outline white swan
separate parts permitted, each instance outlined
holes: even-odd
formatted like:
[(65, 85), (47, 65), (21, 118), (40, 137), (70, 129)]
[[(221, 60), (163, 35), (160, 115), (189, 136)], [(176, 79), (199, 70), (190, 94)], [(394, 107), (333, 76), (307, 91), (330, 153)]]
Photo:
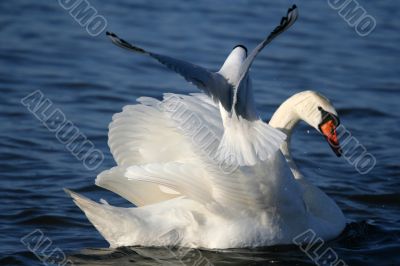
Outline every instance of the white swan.
[[(121, 113), (115, 115), (109, 129), (109, 146), (118, 166), (99, 174), (95, 184), (112, 191), (132, 202), (138, 208), (122, 208), (111, 206), (104, 201), (100, 204), (67, 190), (89, 219), (112, 247), (135, 245), (153, 246), (176, 245), (192, 247), (217, 248), (250, 247), (292, 243), (293, 238), (310, 228), (325, 240), (335, 237), (344, 229), (345, 221), (343, 214), (334, 202), (320, 190), (308, 183), (299, 173), (289, 153), (290, 134), (298, 121), (303, 120), (324, 134), (335, 151), (339, 154), (335, 128), (338, 123), (336, 112), (328, 100), (316, 93), (310, 91), (297, 94), (288, 99), (276, 112), (268, 125), (257, 118), (252, 100), (250, 81), (248, 77), (248, 70), (257, 53), (273, 38), (292, 24), (297, 16), (295, 7), (288, 10), (288, 16), (283, 19), (280, 26), (247, 57), (246, 50), (241, 46), (234, 49), (218, 73), (212, 73), (194, 65), (152, 53), (131, 45), (111, 33), (112, 40), (117, 44), (132, 50), (150, 55), (182, 75), (212, 97), (202, 94), (183, 95), (165, 94), (163, 101), (145, 97), (137, 99), (141, 104), (125, 107)], [(285, 143), (282, 131), (289, 136)]]
[[(324, 239), (334, 238), (345, 228), (345, 219), (340, 209), (327, 195), (304, 179), (299, 172), (291, 159), (287, 141), (282, 145), (281, 150), (288, 160), (289, 165), (279, 150), (271, 160), (252, 166), (243, 166), (231, 173), (226, 173), (199, 144), (197, 138), (211, 132), (205, 130), (197, 135), (195, 125), (182, 123), (189, 117), (198, 116), (202, 125), (221, 138), (223, 133), (223, 125), (217, 106), (203, 94), (183, 95), (167, 94), (162, 102), (149, 98), (138, 98), (141, 104), (125, 107), (123, 112), (115, 115), (110, 125), (109, 140), (110, 148), (118, 166), (102, 173), (96, 178), (96, 184), (120, 195), (140, 208), (120, 208), (109, 205), (96, 203), (73, 192), (69, 192), (77, 204), (112, 247), (135, 245), (180, 245), (192, 247), (219, 248), (250, 247), (292, 243), (293, 238), (306, 230), (311, 229)], [(290, 136), (298, 121), (303, 120), (318, 130), (318, 126), (324, 119), (319, 108), (336, 115), (335, 110), (327, 100), (317, 93), (309, 91), (296, 94), (283, 103), (272, 117), (270, 124), (284, 131)], [(178, 107), (175, 111), (184, 113), (179, 119), (173, 118), (176, 113), (165, 110), (163, 103), (170, 105), (171, 98)], [(210, 151), (218, 146), (209, 146)], [(288, 164), (293, 172), (289, 171)]]

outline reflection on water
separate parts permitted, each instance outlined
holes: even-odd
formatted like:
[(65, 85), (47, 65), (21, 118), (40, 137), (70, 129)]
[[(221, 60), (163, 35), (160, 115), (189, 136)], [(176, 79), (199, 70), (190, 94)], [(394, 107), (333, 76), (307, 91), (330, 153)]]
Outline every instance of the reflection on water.
[[(313, 265), (312, 260), (296, 246), (294, 245), (289, 245), (250, 249), (207, 250), (165, 247), (161, 248), (131, 247), (126, 247), (115, 249), (106, 249), (102, 248), (92, 249), (84, 249), (77, 254), (73, 254), (68, 258), (76, 265), (123, 265), (131, 263), (137, 263), (137, 265), (228, 265)], [(379, 240), (381, 235), (385, 233), (381, 229), (366, 222), (360, 222), (358, 223), (350, 223), (345, 230), (336, 240), (325, 243), (320, 247), (312, 247), (312, 252), (321, 254), (326, 250), (330, 248), (336, 252), (339, 258), (349, 265), (356, 265), (364, 261), (358, 252), (354, 252), (354, 249), (362, 249), (366, 238), (387, 249), (391, 249), (390, 245), (384, 243), (399, 240), (395, 237), (388, 238), (384, 241)], [(396, 258), (393, 257), (387, 260), (388, 264), (397, 262)], [(317, 260), (320, 264), (323, 260)], [(372, 250), (369, 254), (373, 254)]]

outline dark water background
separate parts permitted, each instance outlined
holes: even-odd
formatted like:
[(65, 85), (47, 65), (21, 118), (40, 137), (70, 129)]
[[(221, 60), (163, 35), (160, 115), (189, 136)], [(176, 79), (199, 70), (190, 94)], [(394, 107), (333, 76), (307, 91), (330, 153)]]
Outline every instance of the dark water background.
[[(23, 236), (39, 228), (52, 242), (52, 248), (61, 248), (76, 265), (126, 265), (135, 262), (139, 265), (176, 265), (177, 261), (169, 250), (153, 248), (124, 248), (116, 250), (107, 249), (107, 244), (62, 189), (67, 187), (94, 199), (105, 198), (112, 204), (130, 206), (123, 199), (94, 185), (94, 179), (99, 172), (115, 165), (107, 145), (107, 127), (112, 115), (141, 96), (160, 97), (163, 92), (187, 93), (197, 90), (181, 78), (147, 58), (127, 53), (113, 46), (103, 34), (93, 38), (55, 1), (0, 1), (0, 114), (1, 163), (0, 188), (0, 265), (39, 265), (43, 264), (19, 241)], [(268, 119), (281, 102), (296, 92), (307, 89), (316, 89), (331, 99), (343, 123), (377, 160), (375, 168), (366, 175), (361, 175), (344, 159), (336, 158), (321, 136), (305, 125), (301, 125), (294, 136), (293, 151), (303, 174), (335, 199), (344, 212), (349, 224), (343, 234), (337, 239), (328, 243), (348, 265), (400, 265), (400, 165), (399, 160), (400, 112), (400, 33), (400, 2), (395, 0), (375, 1), (358, 0), (368, 13), (376, 18), (377, 26), (374, 32), (366, 37), (361, 37), (323, 0), (296, 1), (301, 17), (295, 26), (263, 51), (254, 63), (252, 75), (258, 109)], [(108, 22), (108, 29), (151, 50), (188, 60), (212, 69), (217, 70), (232, 47), (238, 43), (253, 47), (275, 26), (292, 2), (286, 1), (177, 1), (131, 1), (127, 0), (111, 1), (89, 1)], [(106, 156), (99, 169), (89, 171), (58, 142), (54, 134), (48, 131), (20, 102), (23, 97), (38, 89), (58, 107)], [(313, 265), (312, 261), (294, 246), (212, 252), (192, 250), (186, 256), (199, 252), (216, 265)]]

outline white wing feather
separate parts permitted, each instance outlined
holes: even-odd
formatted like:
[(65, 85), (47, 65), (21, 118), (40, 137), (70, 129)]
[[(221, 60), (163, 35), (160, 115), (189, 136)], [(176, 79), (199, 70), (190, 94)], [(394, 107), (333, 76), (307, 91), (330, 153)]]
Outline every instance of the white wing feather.
[[(269, 181), (275, 178), (276, 156), (270, 156), (264, 161), (257, 161), (256, 166), (250, 167), (240, 167), (232, 172), (225, 172), (218, 158), (218, 148), (224, 135), (224, 129), (217, 105), (203, 94), (185, 95), (166, 94), (162, 103), (152, 98), (139, 98), (140, 104), (125, 107), (121, 113), (115, 115), (110, 125), (109, 140), (110, 149), (118, 164), (116, 168), (104, 172), (98, 176), (97, 184), (113, 191), (140, 206), (162, 201), (183, 195), (211, 207), (219, 207), (251, 209), (263, 208)], [(253, 145), (250, 153), (259, 155), (265, 157), (270, 153), (276, 153), (279, 146), (280, 137), (271, 133), (267, 124), (267, 130), (263, 127), (265, 123), (260, 121), (255, 124), (246, 125), (246, 132), (251, 134)], [(260, 150), (259, 147), (272, 146), (267, 150)], [(173, 193), (168, 193), (163, 187), (171, 188)], [(197, 118), (198, 123), (192, 124), (193, 117)], [(206, 145), (200, 140), (205, 140)], [(190, 124), (182, 123), (186, 121)]]

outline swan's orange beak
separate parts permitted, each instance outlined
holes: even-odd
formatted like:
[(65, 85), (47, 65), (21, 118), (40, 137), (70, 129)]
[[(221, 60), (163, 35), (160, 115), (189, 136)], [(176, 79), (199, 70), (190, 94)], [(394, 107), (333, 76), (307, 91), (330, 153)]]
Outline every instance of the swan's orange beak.
[(325, 137), (329, 144), (332, 149), (338, 157), (340, 157), (342, 153), (342, 152), (338, 138), (336, 128), (337, 130), (338, 121), (333, 118), (325, 121), (319, 125), (320, 130)]

